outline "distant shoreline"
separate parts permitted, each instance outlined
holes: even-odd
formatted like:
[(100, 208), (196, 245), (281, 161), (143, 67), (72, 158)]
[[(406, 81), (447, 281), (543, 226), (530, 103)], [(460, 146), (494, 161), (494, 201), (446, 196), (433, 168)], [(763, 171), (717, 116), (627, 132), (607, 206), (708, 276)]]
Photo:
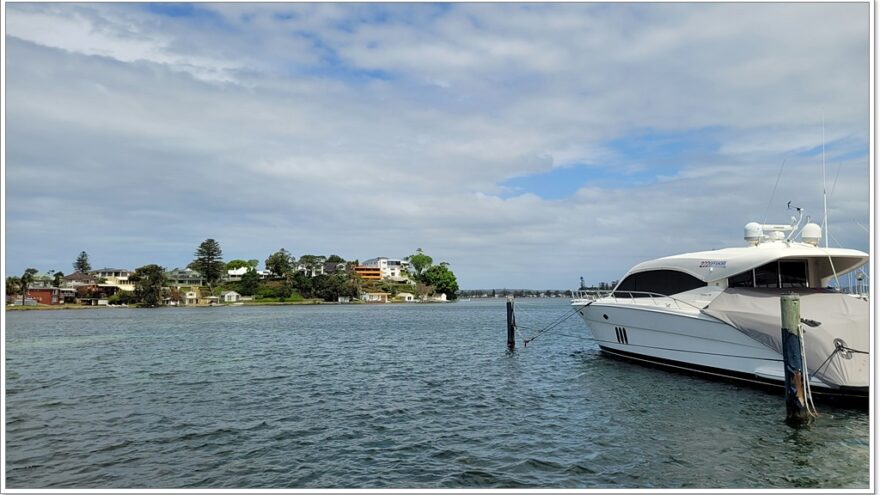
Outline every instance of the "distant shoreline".
[[(291, 302), (246, 302), (242, 304), (198, 305), (160, 306), (162, 308), (176, 308), (185, 309), (227, 307), (279, 306), (345, 305), (366, 305), (370, 306), (443, 304), (456, 301), (448, 301), (444, 302), (436, 301), (414, 302), (395, 301), (381, 302), (355, 302), (343, 303), (331, 301), (313, 300), (304, 300)], [(110, 305), (84, 305), (70, 304), (68, 305), (42, 305), (32, 306), (10, 305), (5, 306), (6, 311), (45, 311), (100, 309), (157, 309), (155, 308), (144, 308), (133, 305), (128, 306)]]

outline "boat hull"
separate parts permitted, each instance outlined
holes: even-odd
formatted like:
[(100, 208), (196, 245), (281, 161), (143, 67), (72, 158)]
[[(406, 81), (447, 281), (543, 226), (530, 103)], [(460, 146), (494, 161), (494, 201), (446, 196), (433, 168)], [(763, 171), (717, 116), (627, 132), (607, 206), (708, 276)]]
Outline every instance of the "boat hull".
[[(779, 353), (753, 339), (726, 323), (697, 311), (685, 312), (670, 307), (596, 301), (578, 311), (602, 350), (616, 357), (717, 378), (748, 382), (755, 385), (777, 387), (781, 390), (784, 382), (783, 359)], [(813, 377), (811, 387), (816, 394), (856, 396), (867, 396), (868, 387), (833, 387)]]

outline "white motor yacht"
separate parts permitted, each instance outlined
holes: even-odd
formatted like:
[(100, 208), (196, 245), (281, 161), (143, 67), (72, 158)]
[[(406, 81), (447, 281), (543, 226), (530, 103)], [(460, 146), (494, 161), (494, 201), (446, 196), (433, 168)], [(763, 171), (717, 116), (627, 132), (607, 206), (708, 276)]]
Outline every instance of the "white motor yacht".
[(867, 298), (844, 294), (828, 287), (831, 283), (867, 263), (869, 256), (860, 250), (820, 247), (821, 226), (809, 222), (798, 232), (799, 218), (789, 225), (763, 225), (752, 222), (745, 226), (746, 246), (670, 256), (640, 263), (631, 269), (609, 294), (590, 299), (580, 298), (572, 301), (603, 351), (619, 357), (709, 375), (783, 387), (784, 377), (781, 336), (780, 295), (792, 293), (800, 294), (805, 354), (813, 393), (849, 397), (867, 396), (870, 382), (870, 342), (869, 303)]

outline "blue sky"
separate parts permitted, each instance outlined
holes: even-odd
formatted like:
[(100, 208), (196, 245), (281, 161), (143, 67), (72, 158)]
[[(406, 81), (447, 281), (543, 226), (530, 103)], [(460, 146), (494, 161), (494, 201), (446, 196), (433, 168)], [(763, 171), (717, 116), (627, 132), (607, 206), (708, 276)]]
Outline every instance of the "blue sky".
[(787, 200), (806, 207), (814, 218), (821, 216), (821, 145), (824, 120), (828, 186), (837, 181), (829, 206), (836, 241), (848, 247), (868, 250), (869, 200), (868, 4), (245, 4), (6, 4), (5, 270), (16, 274), (28, 267), (69, 271), (78, 252), (87, 250), (94, 264), (132, 268), (154, 262), (169, 268), (187, 265), (198, 243), (209, 237), (219, 240), (226, 258), (261, 259), (283, 246), (295, 255), (336, 253), (350, 259), (406, 256), (420, 247), (439, 260), (449, 261), (463, 287), (574, 287), (582, 275), (589, 283), (616, 279), (637, 261), (675, 253), (740, 244), (743, 224), (764, 216), (782, 161), (786, 162), (768, 219), (785, 222)]

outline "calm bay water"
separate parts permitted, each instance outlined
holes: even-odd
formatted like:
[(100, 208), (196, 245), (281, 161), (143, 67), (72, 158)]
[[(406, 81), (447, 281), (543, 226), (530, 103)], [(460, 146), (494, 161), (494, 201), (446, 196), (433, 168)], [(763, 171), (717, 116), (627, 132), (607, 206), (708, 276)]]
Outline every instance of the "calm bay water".
[[(6, 474), (9, 488), (277, 487), (282, 488), (625, 487), (638, 488), (867, 487), (869, 483), (869, 414), (865, 411), (819, 406), (823, 416), (808, 429), (794, 430), (785, 425), (783, 397), (761, 391), (643, 367), (602, 357), (579, 318), (572, 318), (515, 354), (507, 354), (504, 300), (438, 305), (314, 306), (139, 309), (24, 312), (8, 312), (6, 334)], [(518, 323), (538, 328), (569, 310), (565, 300), (518, 300)]]

